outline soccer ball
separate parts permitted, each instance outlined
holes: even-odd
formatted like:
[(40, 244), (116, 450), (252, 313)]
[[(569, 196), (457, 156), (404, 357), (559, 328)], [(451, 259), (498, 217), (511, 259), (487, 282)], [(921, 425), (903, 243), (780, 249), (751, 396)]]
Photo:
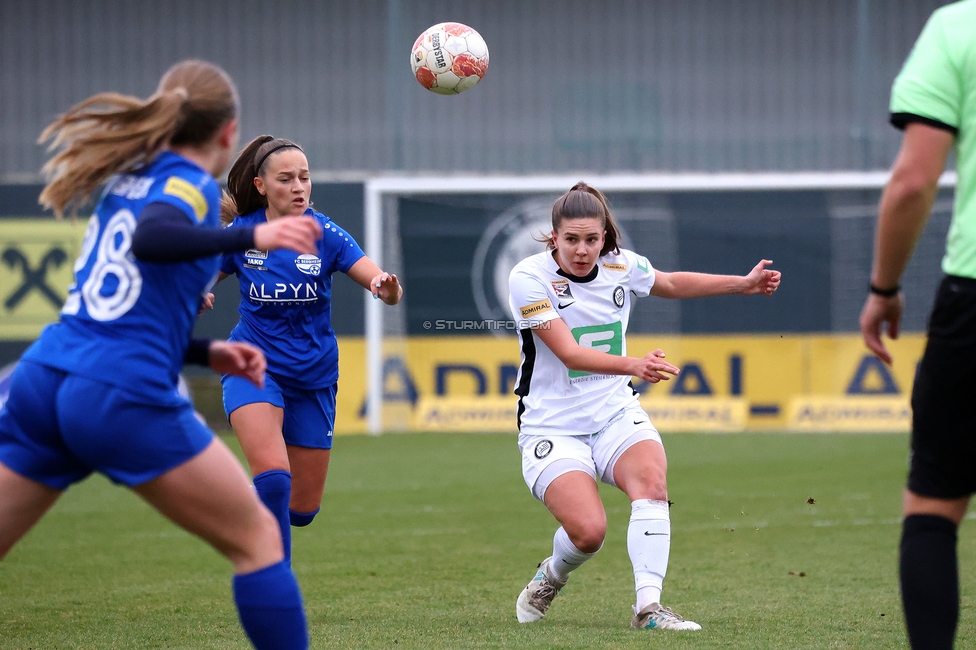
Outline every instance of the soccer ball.
[(484, 39), (473, 29), (457, 22), (448, 22), (435, 25), (426, 30), (417, 38), (411, 53), (411, 64), (413, 72), (419, 83), (432, 92), (444, 95), (455, 95), (474, 87), (483, 77), (487, 71), (489, 59), (488, 49)]

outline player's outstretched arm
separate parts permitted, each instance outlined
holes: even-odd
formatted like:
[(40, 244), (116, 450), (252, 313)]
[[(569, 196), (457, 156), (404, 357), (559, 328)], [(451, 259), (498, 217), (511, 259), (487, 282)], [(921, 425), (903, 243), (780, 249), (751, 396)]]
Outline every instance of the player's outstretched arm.
[(396, 275), (382, 271), (372, 260), (364, 256), (352, 265), (347, 273), (349, 277), (369, 291), (375, 297), (390, 305), (396, 305), (402, 297), (403, 290)]
[(579, 345), (563, 320), (557, 318), (541, 324), (538, 328), (532, 330), (560, 360), (566, 367), (572, 370), (602, 374), (609, 374), (639, 377), (643, 380), (652, 383), (670, 379), (670, 375), (677, 375), (681, 370), (664, 360), (664, 351), (656, 350), (641, 358), (613, 355)]
[(315, 254), (318, 250), (318, 241), (322, 236), (321, 225), (313, 218), (304, 216), (284, 217), (250, 228), (201, 228), (190, 222), (181, 210), (169, 204), (153, 203), (146, 207), (142, 212), (132, 238), (131, 250), (135, 257), (145, 262), (160, 263), (182, 262), (255, 247), (265, 251), (287, 248), (302, 254)]
[(669, 273), (655, 270), (655, 282), (650, 292), (653, 296), (676, 299), (705, 297), (735, 294), (751, 295), (755, 294), (772, 295), (779, 286), (781, 279), (781, 272), (765, 268), (773, 262), (770, 260), (761, 260), (746, 276), (719, 275), (689, 272), (675, 272)]

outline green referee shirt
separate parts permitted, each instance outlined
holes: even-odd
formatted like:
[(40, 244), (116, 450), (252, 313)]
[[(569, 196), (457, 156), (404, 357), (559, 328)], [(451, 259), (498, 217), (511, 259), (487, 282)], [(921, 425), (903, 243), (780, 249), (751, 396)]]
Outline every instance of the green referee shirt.
[(958, 177), (952, 221), (947, 239), (946, 253), (942, 265), (944, 273), (976, 279), (976, 141), (973, 136), (976, 125), (976, 0), (965, 0), (937, 9), (929, 19), (893, 85), (890, 108), (892, 124), (903, 129), (909, 122), (920, 122), (955, 133), (956, 162)]

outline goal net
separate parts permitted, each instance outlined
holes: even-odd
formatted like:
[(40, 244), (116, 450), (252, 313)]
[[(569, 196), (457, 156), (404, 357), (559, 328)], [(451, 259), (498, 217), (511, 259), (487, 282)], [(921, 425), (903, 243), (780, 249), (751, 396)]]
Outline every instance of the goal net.
[[(365, 311), (367, 397), (365, 410), (370, 433), (409, 427), (409, 400), (389, 400), (390, 391), (416, 399), (417, 388), (398, 367), (410, 347), (442, 337), (445, 344), (478, 346), (485, 336), (514, 337), (507, 301), (507, 274), (518, 261), (543, 249), (536, 236), (549, 231), (552, 201), (581, 179), (607, 194), (625, 246), (646, 255), (657, 269), (745, 274), (761, 257), (772, 259), (785, 276), (776, 300), (750, 302), (746, 309), (724, 297), (693, 301), (636, 300), (629, 330), (633, 334), (826, 333), (855, 332), (870, 273), (874, 227), (880, 193), (888, 177), (887, 172), (838, 172), (834, 173), (557, 175), (535, 176), (396, 176), (371, 178), (365, 182), (364, 251), (382, 268), (397, 273), (406, 291), (403, 304), (390, 308), (367, 296)], [(955, 174), (945, 174), (931, 219), (902, 283), (908, 305), (903, 330), (921, 332), (941, 273), (940, 264), (950, 218)], [(440, 364), (431, 380), (439, 390), (453, 375), (467, 372), (474, 383), (488, 381), (462, 364)], [(511, 366), (500, 366), (499, 383), (513, 382)]]

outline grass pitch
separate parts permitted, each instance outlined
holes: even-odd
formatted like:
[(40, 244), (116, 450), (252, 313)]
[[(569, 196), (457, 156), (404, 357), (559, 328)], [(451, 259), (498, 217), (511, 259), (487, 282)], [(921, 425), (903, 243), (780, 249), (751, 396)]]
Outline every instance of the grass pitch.
[[(515, 623), (514, 600), (550, 549), (555, 523), (522, 483), (518, 450), (513, 435), (415, 435), (337, 438), (322, 512), (309, 528), (294, 530), (294, 565), (304, 591), (314, 648), (647, 648), (906, 648), (897, 584), (898, 518), (908, 439), (899, 435), (674, 435), (667, 437), (673, 540), (664, 603), (705, 628), (697, 633), (636, 632), (629, 629), (634, 583), (625, 546), (629, 506), (623, 494), (603, 486), (610, 527), (603, 551), (575, 574), (543, 622), (523, 626)], [(129, 492), (97, 476), (72, 489), (0, 565), (0, 648), (248, 648), (237, 623), (229, 585), (230, 565), (202, 543), (167, 522)], [(971, 522), (960, 531), (962, 618), (956, 647), (976, 646), (976, 542)]]

